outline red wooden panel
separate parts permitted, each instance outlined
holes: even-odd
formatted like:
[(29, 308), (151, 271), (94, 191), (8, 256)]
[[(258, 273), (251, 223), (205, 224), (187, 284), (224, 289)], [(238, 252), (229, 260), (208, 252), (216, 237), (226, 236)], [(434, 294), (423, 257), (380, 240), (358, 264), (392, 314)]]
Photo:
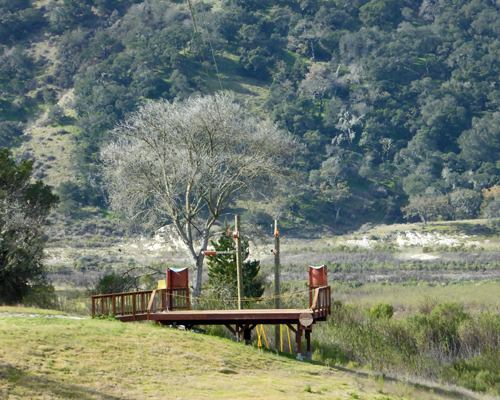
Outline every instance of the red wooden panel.
[(185, 309), (189, 310), (189, 281), (188, 268), (179, 269), (169, 268), (167, 270), (167, 281), (168, 303), (167, 307), (171, 310), (178, 309)]
[(171, 289), (178, 288), (187, 288), (189, 284), (188, 269), (189, 268), (179, 269), (167, 268), (167, 288)]
[(327, 286), (328, 282), (327, 281), (327, 267), (328, 266), (325, 265), (318, 267), (309, 266), (309, 285), (312, 287), (316, 287)]

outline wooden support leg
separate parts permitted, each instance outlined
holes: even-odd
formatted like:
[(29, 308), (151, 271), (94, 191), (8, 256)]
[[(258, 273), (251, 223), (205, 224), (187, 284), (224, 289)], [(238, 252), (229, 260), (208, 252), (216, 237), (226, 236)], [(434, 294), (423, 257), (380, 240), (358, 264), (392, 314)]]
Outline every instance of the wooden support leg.
[(302, 354), (302, 342), (301, 344), (302, 338), (302, 331), (300, 325), (300, 323), (297, 328), (296, 337), (297, 346), (298, 350), (298, 354), (296, 359), (302, 361), (303, 359), (301, 352)]
[(231, 332), (231, 334), (232, 332), (235, 337), (237, 334), (236, 330), (232, 328), (229, 324), (225, 324), (225, 325)]
[(241, 337), (245, 330), (246, 330), (247, 326), (243, 326), (242, 324), (237, 324), (237, 330), (238, 338), (238, 342), (241, 342)]
[(245, 345), (250, 345), (251, 343), (251, 328), (247, 328), (244, 330), (244, 334), (243, 334), (245, 342)]
[(312, 360), (311, 343), (311, 330), (306, 330), (305, 333), (305, 335), (307, 346), (306, 358), (310, 360)]

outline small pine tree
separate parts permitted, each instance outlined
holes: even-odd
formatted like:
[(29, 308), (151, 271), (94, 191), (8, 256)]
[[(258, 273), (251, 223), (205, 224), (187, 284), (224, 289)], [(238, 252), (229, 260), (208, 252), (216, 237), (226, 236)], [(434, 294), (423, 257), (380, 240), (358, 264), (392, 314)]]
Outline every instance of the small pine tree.
[[(220, 297), (237, 297), (237, 278), (236, 255), (228, 254), (207, 256), (208, 272), (208, 283)], [(249, 260), (243, 262), (242, 266), (243, 274), (243, 295), (246, 297), (261, 297), (265, 288), (258, 279), (258, 275), (260, 271), (260, 260)], [(233, 238), (223, 232), (217, 241), (210, 241), (216, 251), (230, 251), (237, 250)], [(249, 246), (248, 241), (242, 241), (242, 256), (243, 260), (247, 259), (249, 255)]]

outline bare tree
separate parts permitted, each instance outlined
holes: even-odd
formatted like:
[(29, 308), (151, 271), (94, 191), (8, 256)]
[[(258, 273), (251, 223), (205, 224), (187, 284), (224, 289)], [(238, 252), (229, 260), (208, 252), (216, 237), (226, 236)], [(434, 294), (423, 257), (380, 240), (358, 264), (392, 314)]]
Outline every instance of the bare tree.
[(128, 216), (147, 220), (157, 227), (171, 223), (188, 249), (196, 273), (193, 288), (196, 295), (201, 289), (203, 258), (202, 252), (207, 249), (212, 228), (230, 202), (256, 184), (264, 184), (285, 176), (287, 163), (296, 150), (297, 145), (288, 132), (280, 131), (271, 121), (259, 121), (252, 117), (228, 94), (218, 94), (213, 96), (191, 98), (183, 102), (158, 101), (145, 104), (126, 120), (114, 129), (114, 141), (102, 149), (101, 156), (104, 163), (103, 174), (107, 184), (112, 207), (126, 212)]
[(351, 115), (347, 109), (343, 108), (339, 115), (339, 119), (336, 127), (340, 132), (332, 140), (332, 145), (339, 145), (343, 141), (347, 141), (349, 150), (350, 150), (356, 134), (353, 127), (359, 123), (363, 117), (363, 115), (356, 117), (355, 115)]

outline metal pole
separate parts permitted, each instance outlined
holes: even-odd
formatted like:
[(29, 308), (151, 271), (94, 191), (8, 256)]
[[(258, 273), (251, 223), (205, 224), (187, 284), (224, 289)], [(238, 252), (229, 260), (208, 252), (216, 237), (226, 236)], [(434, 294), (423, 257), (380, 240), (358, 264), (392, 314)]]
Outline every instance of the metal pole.
[[(280, 257), (279, 228), (279, 224), (278, 220), (275, 220), (274, 235), (274, 245), (275, 269), (275, 275), (274, 279), (275, 287), (275, 309), (281, 309), (280, 300)], [(280, 340), (281, 329), (280, 325), (275, 325), (275, 338), (276, 348), (278, 348), (278, 344)]]
[(236, 257), (237, 275), (238, 297), (238, 309), (241, 310), (241, 299), (243, 296), (243, 286), (242, 282), (243, 278), (242, 265), (242, 250), (241, 246), (240, 223), (240, 216), (236, 214), (235, 219), (235, 232), (233, 236), (235, 240), (236, 244)]

